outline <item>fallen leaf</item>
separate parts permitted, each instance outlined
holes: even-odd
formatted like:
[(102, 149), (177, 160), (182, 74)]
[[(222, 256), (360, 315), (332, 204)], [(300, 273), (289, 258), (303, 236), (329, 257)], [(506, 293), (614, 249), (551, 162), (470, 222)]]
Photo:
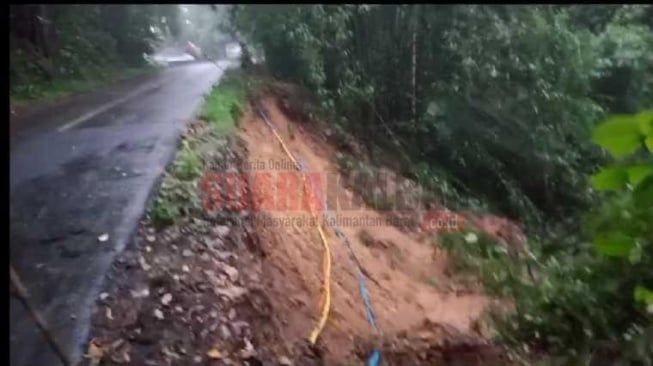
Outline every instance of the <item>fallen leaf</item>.
[(217, 348), (212, 348), (207, 352), (207, 356), (212, 359), (219, 359), (223, 356), (222, 355), (219, 350), (215, 349)]
[(89, 342), (89, 346), (87, 352), (86, 357), (90, 359), (90, 361), (89, 366), (98, 366), (103, 356), (103, 351), (101, 347), (98, 342), (94, 339)]
[(109, 237), (109, 234), (107, 233), (105, 233), (101, 235), (97, 238), (99, 242), (104, 242), (108, 241)]

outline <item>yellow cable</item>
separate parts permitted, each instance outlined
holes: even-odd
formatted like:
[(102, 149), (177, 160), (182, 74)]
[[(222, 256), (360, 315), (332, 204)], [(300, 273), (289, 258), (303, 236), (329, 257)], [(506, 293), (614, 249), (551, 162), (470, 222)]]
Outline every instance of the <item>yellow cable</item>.
[[(323, 267), (323, 296), (321, 300), (322, 307), (318, 323), (311, 332), (309, 338), (311, 344), (315, 344), (316, 341), (324, 327), (327, 321), (331, 302), (330, 293), (331, 256), (330, 249), (326, 236), (323, 231), (318, 217), (315, 213), (309, 199), (309, 209), (314, 219), (318, 225), (317, 228), (324, 248)], [(284, 151), (294, 164), (297, 169), (301, 171), (301, 167), (289, 150), (276, 130), (270, 126), (270, 128), (282, 147)], [(304, 173), (301, 176), (305, 194), (308, 196), (309, 194)]]

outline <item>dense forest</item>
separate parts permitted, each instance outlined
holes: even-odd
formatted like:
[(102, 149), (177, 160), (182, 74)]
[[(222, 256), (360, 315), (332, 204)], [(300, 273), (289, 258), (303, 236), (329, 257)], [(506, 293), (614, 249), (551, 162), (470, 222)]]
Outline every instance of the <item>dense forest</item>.
[(186, 41), (191, 41), (200, 46), (207, 57), (216, 58), (220, 56), (227, 36), (220, 29), (222, 22), (219, 6), (199, 5), (182, 6), (174, 4), (160, 5), (127, 4), (107, 5), (48, 4), (44, 5), (11, 5), (10, 10), (10, 91), (12, 96), (24, 99), (38, 98), (52, 89), (66, 87), (73, 82), (97, 79), (111, 79), (122, 74), (127, 70), (140, 68), (147, 66), (145, 54), (150, 54), (162, 45), (182, 44)]
[[(447, 249), (461, 271), (474, 274), (490, 294), (514, 299), (514, 311), (507, 313), (499, 309), (492, 313), (497, 342), (523, 355), (548, 355), (547, 364), (650, 365), (653, 359), (653, 17), (653, 5), (234, 5), (216, 10), (216, 6), (138, 5), (19, 5), (10, 7), (10, 94), (25, 99), (40, 96), (48, 85), (146, 65), (146, 55), (168, 41), (195, 41), (212, 60), (223, 56), (225, 39), (236, 38), (244, 47), (245, 65), (250, 52), (263, 55), (263, 71), (279, 80), (300, 85), (312, 98), (311, 114), (327, 122), (336, 136), (353, 136), (364, 145), (365, 155), (372, 164), (388, 167), (417, 182), (451, 209), (493, 213), (520, 223), (529, 238), (525, 255), (515, 258), (493, 239), (480, 232), (473, 236), (448, 233), (440, 236), (438, 244)], [(216, 96), (220, 113), (230, 110), (232, 101)]]
[(241, 5), (231, 9), (232, 22), (249, 44), (264, 51), (267, 71), (281, 79), (301, 84), (315, 95), (333, 128), (356, 136), (366, 144), (369, 157), (384, 165), (391, 156), (402, 173), (445, 198), (449, 207), (485, 210), (509, 216), (528, 228), (530, 255), (518, 264), (509, 261), (484, 240), (472, 245), (455, 236), (444, 240), (472, 270), (481, 273), (488, 288), (516, 299), (516, 315), (503, 319), (502, 339), (535, 350), (547, 349), (553, 355), (613, 363), (615, 354), (627, 363), (650, 364), (653, 329), (650, 322), (653, 281), (653, 227), (651, 139), (653, 113), (644, 111), (653, 106), (653, 7), (641, 5), (445, 6), (414, 5), (258, 6)]

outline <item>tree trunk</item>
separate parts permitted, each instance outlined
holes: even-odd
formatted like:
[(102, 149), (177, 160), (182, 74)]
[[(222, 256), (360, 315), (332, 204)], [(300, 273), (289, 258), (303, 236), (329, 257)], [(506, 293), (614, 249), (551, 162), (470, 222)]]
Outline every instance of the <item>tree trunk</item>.
[(414, 130), (416, 127), (416, 77), (417, 41), (416, 43), (417, 38), (417, 34), (416, 30), (413, 30), (412, 39), (412, 100), (411, 107), (413, 126)]

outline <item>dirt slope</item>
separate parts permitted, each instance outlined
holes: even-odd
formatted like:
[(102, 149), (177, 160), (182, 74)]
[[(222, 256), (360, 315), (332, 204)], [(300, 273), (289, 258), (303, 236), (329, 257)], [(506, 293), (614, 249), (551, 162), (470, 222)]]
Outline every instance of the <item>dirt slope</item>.
[[(441, 324), (452, 332), (470, 333), (472, 325), (489, 302), (488, 298), (478, 293), (454, 294), (432, 284), (445, 278), (446, 257), (428, 242), (419, 242), (417, 234), (405, 233), (384, 221), (384, 215), (363, 205), (354, 209), (346, 209), (346, 201), (354, 195), (340, 183), (326, 184), (338, 176), (334, 153), (327, 144), (304, 129), (302, 124), (290, 120), (280, 112), (273, 98), (266, 98), (262, 104), (292, 153), (299, 157), (311, 173), (317, 173), (321, 180), (321, 187), (326, 187), (329, 206), (360, 260), (368, 279), (367, 286), (378, 324), (384, 337), (405, 333), (409, 334), (430, 324)], [(280, 208), (277, 202), (266, 206), (271, 196), (262, 185), (253, 184), (253, 200), (265, 207), (257, 211), (253, 225), (264, 256), (262, 267), (265, 293), (271, 302), (274, 315), (280, 322), (280, 338), (289, 345), (305, 339), (316, 324), (320, 307), (321, 267), (323, 250), (316, 226), (311, 224), (310, 215), (306, 210)], [(372, 330), (366, 319), (354, 269), (345, 247), (328, 226), (326, 230), (332, 253), (331, 293), (332, 297), (329, 319), (318, 341), (328, 364), (341, 364), (354, 358), (356, 339), (368, 339), (372, 337)], [(249, 111), (241, 122), (239, 136), (245, 141), (247, 160), (252, 173), (269, 172), (276, 179), (284, 174), (295, 174), (296, 170), (269, 128), (257, 115)], [(295, 187), (296, 194), (301, 194), (301, 187)]]

